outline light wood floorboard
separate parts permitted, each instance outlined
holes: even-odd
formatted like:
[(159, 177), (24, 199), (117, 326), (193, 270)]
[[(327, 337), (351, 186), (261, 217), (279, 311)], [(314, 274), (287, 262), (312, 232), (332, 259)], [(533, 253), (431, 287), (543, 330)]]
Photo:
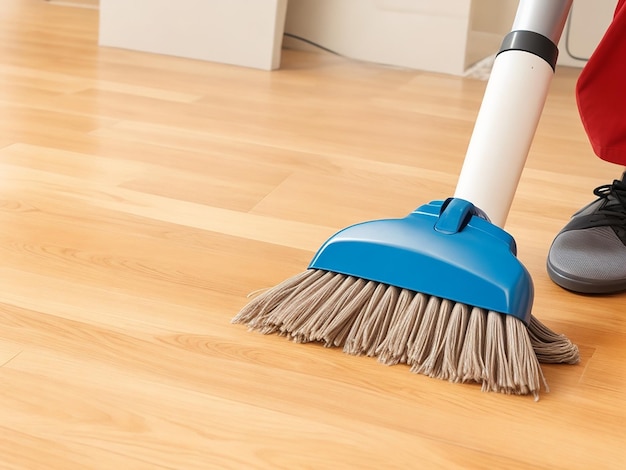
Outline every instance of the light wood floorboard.
[(619, 176), (621, 169), (594, 158), (578, 118), (573, 92), (579, 69), (559, 68), (506, 227), (519, 244), (519, 257), (533, 275), (536, 291), (533, 314), (580, 345), (581, 365), (543, 367), (551, 389), (536, 403), (530, 398), (481, 393), (478, 386), (453, 384), (411, 374), (405, 366), (385, 367), (370, 358), (351, 357), (317, 345), (295, 345), (280, 337), (255, 334), (229, 323), (251, 291), (270, 286), (304, 269), (315, 251), (334, 231), (358, 221), (405, 215), (420, 204), (452, 195), (485, 84), (481, 81), (360, 63), (325, 53), (284, 50), (282, 69), (270, 72), (97, 47), (97, 11), (34, 0), (0, 1), (0, 384), (0, 467), (11, 469), (156, 469), (393, 469), (450, 468), (617, 469), (626, 468), (626, 294), (597, 297), (573, 295), (550, 283), (544, 268), (549, 243), (571, 214), (592, 197), (590, 190)]

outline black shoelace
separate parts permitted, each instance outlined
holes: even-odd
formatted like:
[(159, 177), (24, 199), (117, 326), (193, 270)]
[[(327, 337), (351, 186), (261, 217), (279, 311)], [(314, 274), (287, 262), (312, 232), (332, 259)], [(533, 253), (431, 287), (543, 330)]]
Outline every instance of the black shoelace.
[(626, 183), (616, 179), (612, 184), (608, 184), (600, 186), (594, 189), (594, 195), (605, 201), (602, 204), (598, 209), (598, 213), (617, 218), (626, 221)]

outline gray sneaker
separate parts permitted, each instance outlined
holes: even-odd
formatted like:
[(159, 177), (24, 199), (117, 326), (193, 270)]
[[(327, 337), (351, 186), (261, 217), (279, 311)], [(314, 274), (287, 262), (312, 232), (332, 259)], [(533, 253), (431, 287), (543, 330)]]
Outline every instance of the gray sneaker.
[(552, 243), (547, 260), (547, 270), (550, 277), (555, 283), (564, 288), (575, 292), (591, 294), (608, 294), (626, 290), (626, 171), (620, 180), (616, 180), (611, 184), (600, 186), (594, 190), (597, 199), (574, 214), (567, 225), (561, 230)]

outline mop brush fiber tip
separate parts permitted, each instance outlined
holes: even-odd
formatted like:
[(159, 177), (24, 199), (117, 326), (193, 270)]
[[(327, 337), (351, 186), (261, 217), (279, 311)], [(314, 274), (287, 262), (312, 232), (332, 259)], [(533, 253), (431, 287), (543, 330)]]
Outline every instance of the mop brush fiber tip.
[(532, 394), (537, 400), (540, 389), (548, 390), (539, 362), (575, 364), (579, 361), (578, 349), (566, 337), (556, 334), (531, 315), (528, 327), (515, 317), (357, 277), (315, 269), (309, 269), (260, 294), (247, 304), (232, 321), (264, 334), (278, 333), (298, 343), (319, 342), (328, 347), (342, 347), (347, 354), (376, 357), (385, 365), (407, 364), (413, 372), (453, 382), (474, 382), (482, 385), (482, 390), (521, 395)]

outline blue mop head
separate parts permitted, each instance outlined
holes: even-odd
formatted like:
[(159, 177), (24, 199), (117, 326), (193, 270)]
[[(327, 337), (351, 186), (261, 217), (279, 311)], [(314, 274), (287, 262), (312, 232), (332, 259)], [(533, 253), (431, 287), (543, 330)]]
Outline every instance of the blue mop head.
[(490, 223), (478, 209), (465, 200), (451, 198), (445, 201), (434, 201), (420, 207), (403, 219), (378, 220), (361, 223), (342, 230), (329, 239), (318, 251), (309, 267), (366, 279), (514, 316), (529, 325), (534, 292), (531, 276), (516, 256), (516, 246), (514, 238), (502, 229)]
[(551, 331), (532, 316), (533, 286), (529, 273), (517, 258), (515, 241), (508, 233), (489, 222), (484, 214), (467, 201), (453, 198), (424, 205), (403, 219), (378, 220), (355, 225), (338, 232), (321, 247), (307, 270), (262, 293), (241, 310), (232, 322), (248, 324), (249, 328), (266, 334), (279, 333), (299, 342), (317, 341), (329, 346), (341, 346), (347, 354), (375, 356), (384, 364), (407, 363), (413, 372), (456, 382), (481, 382), (483, 390), (537, 396), (541, 385), (545, 383), (539, 362), (578, 362), (578, 350), (568, 339)]

